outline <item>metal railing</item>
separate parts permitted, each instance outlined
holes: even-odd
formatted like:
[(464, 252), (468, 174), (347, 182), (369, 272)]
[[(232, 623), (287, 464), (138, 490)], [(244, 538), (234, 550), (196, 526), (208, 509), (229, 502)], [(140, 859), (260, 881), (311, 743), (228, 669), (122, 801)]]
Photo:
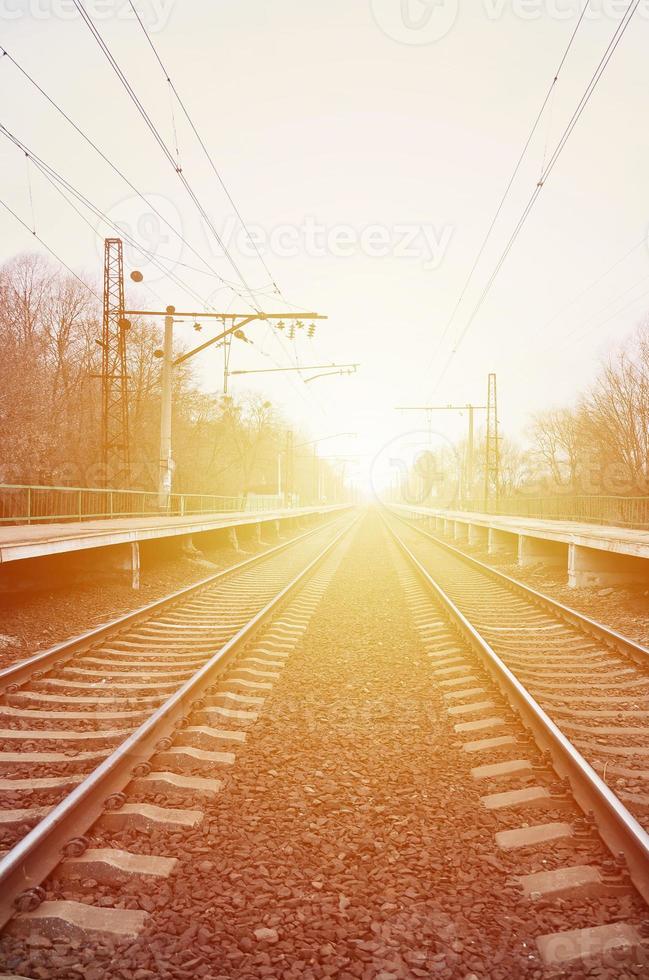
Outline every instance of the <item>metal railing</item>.
[(221, 496), (205, 494), (170, 494), (166, 506), (161, 506), (161, 497), (157, 492), (92, 488), (13, 485), (0, 484), (0, 524), (47, 523), (132, 517), (163, 516), (185, 516), (229, 512), (274, 510), (285, 506), (282, 498), (276, 495)]
[(500, 497), (497, 505), (493, 502), (486, 506), (483, 499), (468, 500), (452, 506), (450, 509), (503, 516), (516, 516), (614, 525), (638, 528), (649, 528), (649, 497), (577, 496), (528, 497), (524, 495)]

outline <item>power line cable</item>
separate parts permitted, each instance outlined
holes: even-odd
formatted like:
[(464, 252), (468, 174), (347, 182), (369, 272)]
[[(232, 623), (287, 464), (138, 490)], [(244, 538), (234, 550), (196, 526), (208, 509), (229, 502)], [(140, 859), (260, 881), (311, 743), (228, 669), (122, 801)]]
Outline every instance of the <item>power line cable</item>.
[[(27, 154), (33, 163), (43, 175), (59, 190), (63, 188), (92, 213), (109, 227), (139, 253), (145, 256), (166, 276), (180, 288), (187, 292), (202, 306), (209, 305), (192, 287), (179, 278), (176, 274), (165, 268), (155, 254), (143, 246), (65, 178), (36, 154), (2, 124), (0, 124), (0, 132), (14, 144), (18, 149)], [(99, 233), (64, 195), (65, 199), (90, 227), (93, 233), (101, 237)]]
[(205, 266), (208, 274), (213, 275), (229, 289), (233, 289), (233, 284), (218, 273), (193, 245), (185, 239), (182, 235), (129, 179), (124, 173), (74, 121), (62, 108), (8, 51), (0, 45), (0, 56), (9, 60), (30, 83), (100, 157), (112, 170), (163, 223)]
[(580, 101), (554, 150), (553, 154), (521, 216), (498, 262), (482, 292), (468, 320), (448, 356), (435, 385), (435, 391), (443, 379), (449, 366), (482, 307), (499, 273), (519, 235), (534, 205), (560, 157), (569, 139), (591, 98), (598, 84), (640, 4), (640, 0), (632, 0), (615, 32), (590, 81)]
[(559, 64), (556, 70), (552, 81), (540, 107), (493, 216), (490, 224), (480, 246), (468, 275), (465, 280), (459, 296), (429, 361), (426, 373), (430, 370), (450, 330), (499, 218), (536, 132), (547, 107), (555, 91), (562, 70), (575, 41), (577, 34), (582, 23), (589, 5), (589, 0), (583, 9)]
[(167, 82), (195, 136), (211, 168), (222, 188), (268, 276), (273, 287), (278, 295), (282, 295), (280, 290), (254, 238), (250, 233), (241, 213), (228, 188), (193, 120), (154, 44), (152, 39), (132, 1), (129, 0), (129, 4), (146, 39), (164, 75)]
[(586, 295), (608, 276), (611, 272), (642, 247), (646, 247), (648, 238), (644, 237), (595, 279), (584, 288), (552, 315), (536, 332), (543, 332), (550, 326), (568, 309)]
[[(589, 330), (578, 336), (570, 335), (566, 338), (566, 342), (551, 348), (547, 348), (541, 352), (541, 357), (551, 349), (555, 355), (562, 352), (570, 347), (575, 342), (579, 342), (587, 334), (596, 331), (634, 307), (638, 303), (649, 295), (649, 290), (646, 290), (642, 293), (591, 328), (589, 323), (612, 305), (612, 303), (617, 302), (630, 292), (637, 288), (648, 277), (644, 277), (597, 312), (588, 321), (581, 324), (580, 326), (588, 326)], [(528, 370), (524, 370), (522, 375), (523, 379), (532, 378), (532, 372)]]
[(71, 275), (89, 292), (101, 303), (101, 297), (62, 259), (54, 249), (50, 246), (34, 231), (29, 226), (4, 200), (0, 199), (0, 203), (29, 233), (34, 238), (66, 269), (70, 275)]
[[(602, 307), (575, 327), (564, 336), (559, 347), (554, 349), (560, 351), (566, 349), (575, 341), (580, 341), (590, 331), (591, 325), (601, 314), (606, 313), (609, 309), (627, 296), (649, 279), (649, 275), (645, 275), (621, 293), (616, 296)], [(646, 296), (648, 291), (644, 291), (629, 303), (614, 312), (602, 321), (594, 325), (592, 329), (597, 330), (625, 311), (629, 309)], [(584, 327), (588, 328), (584, 333)]]
[(246, 291), (247, 296), (243, 296), (235, 290), (242, 300), (252, 305), (256, 312), (260, 312), (252, 291), (233, 257), (218, 232), (213, 222), (179, 166), (161, 134), (132, 87), (86, 10), (81, 0), (73, 0), (75, 6), (139, 113), (166, 158), (182, 183), (207, 226), (213, 235)]

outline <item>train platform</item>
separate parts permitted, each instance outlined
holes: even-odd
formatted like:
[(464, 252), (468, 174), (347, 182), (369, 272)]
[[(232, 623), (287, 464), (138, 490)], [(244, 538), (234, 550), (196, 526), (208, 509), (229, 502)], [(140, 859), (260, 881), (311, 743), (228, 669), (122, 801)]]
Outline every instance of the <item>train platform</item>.
[(432, 527), (450, 537), (460, 545), (465, 542), (473, 546), (483, 546), (489, 554), (514, 553), (520, 566), (544, 563), (566, 566), (571, 587), (607, 586), (646, 581), (649, 587), (649, 530), (573, 521), (436, 509), (412, 505), (391, 504), (390, 509), (402, 516), (429, 522)]
[(89, 520), (76, 522), (11, 525), (0, 525), (0, 564), (119, 545), (131, 545), (158, 539), (184, 538), (203, 533), (321, 516), (343, 509), (349, 505), (321, 505), (308, 507), (260, 511), (225, 512), (184, 516), (152, 516)]

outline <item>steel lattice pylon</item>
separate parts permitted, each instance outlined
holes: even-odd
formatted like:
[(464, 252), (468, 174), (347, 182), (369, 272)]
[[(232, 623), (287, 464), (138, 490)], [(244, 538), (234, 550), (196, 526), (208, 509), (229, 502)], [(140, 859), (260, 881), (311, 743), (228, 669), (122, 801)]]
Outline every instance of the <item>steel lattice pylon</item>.
[(128, 386), (126, 352), (126, 330), (129, 326), (124, 316), (123, 246), (121, 239), (105, 239), (102, 346), (102, 429), (101, 433), (102, 467), (105, 485), (128, 487), (130, 483), (130, 458), (128, 412)]
[(485, 459), (485, 509), (491, 504), (498, 504), (500, 485), (500, 453), (498, 423), (497, 394), (497, 381), (496, 374), (492, 373), (488, 378), (487, 423)]

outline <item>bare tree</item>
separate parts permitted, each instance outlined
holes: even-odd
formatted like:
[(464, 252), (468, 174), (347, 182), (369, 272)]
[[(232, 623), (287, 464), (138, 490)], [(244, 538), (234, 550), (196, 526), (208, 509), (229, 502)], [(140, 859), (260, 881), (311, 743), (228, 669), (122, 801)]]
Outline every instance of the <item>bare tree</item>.
[(600, 492), (616, 495), (627, 495), (646, 491), (649, 484), (649, 330), (644, 326), (619, 350), (605, 364), (595, 384), (583, 400), (584, 430), (599, 460), (600, 476)]
[(536, 414), (533, 418), (531, 429), (533, 444), (533, 451), (549, 473), (555, 488), (567, 488), (574, 492), (577, 487), (577, 476), (579, 464), (580, 438), (580, 419), (578, 413), (568, 408), (559, 408)]

